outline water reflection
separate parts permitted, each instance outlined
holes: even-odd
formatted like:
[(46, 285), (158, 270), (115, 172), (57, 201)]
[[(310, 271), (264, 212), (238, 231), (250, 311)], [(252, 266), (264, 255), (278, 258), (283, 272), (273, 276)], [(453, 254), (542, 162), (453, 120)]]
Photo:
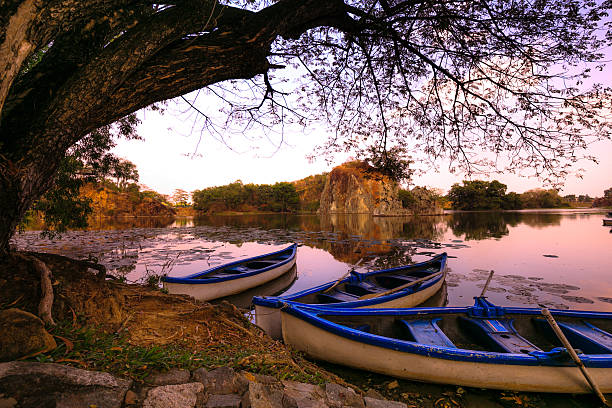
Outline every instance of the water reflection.
[(94, 257), (104, 263), (112, 273), (125, 276), (131, 281), (141, 280), (149, 274), (167, 273), (177, 276), (193, 273), (239, 258), (258, 255), (293, 242), (305, 244), (298, 250), (297, 278), (288, 291), (293, 292), (340, 277), (353, 265), (361, 260), (358, 270), (376, 270), (425, 260), (434, 254), (445, 251), (449, 253), (449, 264), (454, 271), (449, 276), (448, 300), (451, 305), (470, 305), (472, 296), (477, 295), (490, 269), (497, 271), (488, 294), (492, 301), (502, 304), (532, 306), (540, 301), (552, 307), (612, 310), (612, 278), (609, 267), (612, 262), (610, 229), (601, 227), (601, 215), (569, 211), (531, 212), (506, 212), (454, 213), (441, 216), (413, 217), (373, 217), (365, 215), (332, 215), (320, 218), (314, 215), (271, 215), (215, 216), (170, 219), (150, 218), (109, 219), (96, 223), (91, 231), (70, 231), (57, 240), (41, 239), (37, 231), (28, 231), (15, 237), (15, 244), (21, 249), (55, 253), (80, 258)]

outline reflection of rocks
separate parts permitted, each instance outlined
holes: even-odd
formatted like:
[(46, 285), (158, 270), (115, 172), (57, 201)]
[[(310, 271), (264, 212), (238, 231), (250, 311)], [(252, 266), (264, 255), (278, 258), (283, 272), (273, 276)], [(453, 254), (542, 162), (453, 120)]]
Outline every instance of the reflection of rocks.
[(329, 174), (321, 197), (319, 214), (361, 214), (384, 215), (402, 215), (407, 213), (399, 200), (399, 189), (398, 184), (387, 176), (380, 173), (363, 162), (349, 162), (334, 168)]

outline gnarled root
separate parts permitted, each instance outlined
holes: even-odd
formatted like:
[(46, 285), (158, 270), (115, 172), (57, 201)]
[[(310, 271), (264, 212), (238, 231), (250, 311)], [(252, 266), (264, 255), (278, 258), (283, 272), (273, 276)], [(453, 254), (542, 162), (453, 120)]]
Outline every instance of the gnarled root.
[(17, 256), (30, 263), (40, 276), (41, 288), (41, 296), (38, 308), (38, 315), (45, 324), (50, 325), (56, 325), (52, 316), (52, 308), (54, 300), (54, 296), (52, 284), (52, 272), (46, 264), (35, 256), (18, 253)]

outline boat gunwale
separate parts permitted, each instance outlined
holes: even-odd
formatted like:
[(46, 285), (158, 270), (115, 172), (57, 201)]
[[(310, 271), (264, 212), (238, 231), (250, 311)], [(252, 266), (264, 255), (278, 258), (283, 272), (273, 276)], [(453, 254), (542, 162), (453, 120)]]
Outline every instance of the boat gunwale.
[[(407, 269), (415, 269), (420, 268), (428, 264), (440, 261), (441, 265), (440, 270), (431, 274), (432, 275), (442, 271), (443, 273), (419, 285), (416, 291), (412, 286), (383, 296), (379, 296), (368, 299), (326, 304), (322, 303), (308, 304), (304, 304), (313, 307), (346, 308), (351, 308), (364, 307), (394, 300), (398, 298), (405, 297), (409, 292), (416, 293), (428, 288), (436, 284), (446, 276), (447, 253), (443, 252), (426, 261), (392, 268), (362, 273), (353, 271), (352, 273), (360, 277), (360, 281), (368, 277), (391, 272)], [(274, 308), (281, 308), (285, 302), (300, 304), (302, 303), (293, 300), (298, 298), (322, 291), (329, 288), (337, 283), (342, 284), (350, 281), (352, 277), (350, 276), (343, 279), (339, 282), (336, 280), (328, 282), (312, 288), (308, 288), (290, 295), (269, 297), (262, 297), (258, 296), (254, 297), (252, 303), (256, 305)]]
[[(328, 320), (319, 315), (351, 316), (360, 315), (389, 316), (395, 316), (439, 314), (452, 314), (467, 313), (474, 307), (443, 307), (388, 309), (349, 309), (311, 306), (288, 301), (280, 310), (314, 326), (344, 338), (358, 342), (402, 352), (447, 360), (483, 363), (513, 365), (544, 366), (575, 366), (573, 362), (565, 360), (561, 361), (552, 357), (550, 352), (533, 352), (529, 354), (495, 352), (427, 345), (411, 341), (392, 338), (360, 331)], [(612, 354), (579, 354), (580, 358), (587, 367), (600, 368), (612, 368)], [(582, 311), (574, 311), (551, 309), (553, 316), (584, 318), (612, 319), (612, 313), (606, 312)], [(517, 314), (541, 316), (541, 310), (533, 308), (499, 307), (504, 314)], [(552, 350), (560, 350), (563, 348), (556, 348)]]
[[(294, 243), (289, 246), (281, 250), (244, 259), (235, 261), (217, 266), (206, 270), (182, 277), (163, 277), (162, 282), (185, 284), (207, 284), (220, 282), (238, 279), (256, 275), (279, 267), (295, 260), (296, 257), (298, 244)], [(208, 274), (237, 265), (280, 254), (291, 250), (290, 256), (286, 259), (265, 267), (251, 271), (223, 277), (196, 278)]]

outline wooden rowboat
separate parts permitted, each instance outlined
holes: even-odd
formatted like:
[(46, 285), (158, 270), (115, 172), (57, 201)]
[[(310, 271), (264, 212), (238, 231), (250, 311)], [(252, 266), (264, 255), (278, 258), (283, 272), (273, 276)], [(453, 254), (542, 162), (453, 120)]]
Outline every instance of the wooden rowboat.
[(176, 294), (187, 294), (199, 300), (206, 301), (240, 293), (246, 290), (263, 284), (279, 277), (290, 270), (296, 263), (297, 244), (293, 244), (285, 249), (271, 253), (241, 260), (222, 265), (184, 277), (162, 277), (163, 286), (168, 292)]
[(282, 338), (280, 316), (280, 309), (286, 302), (342, 308), (383, 308), (413, 307), (424, 302), (441, 289), (444, 282), (446, 271), (447, 253), (442, 253), (427, 261), (410, 265), (364, 273), (351, 271), (349, 276), (343, 279), (333, 281), (286, 296), (272, 297), (254, 297), (252, 302), (255, 306), (256, 324), (262, 328), (273, 338), (278, 339)]
[[(484, 388), (521, 391), (568, 393), (589, 393), (590, 388), (580, 370), (570, 358), (539, 309), (525, 308), (497, 307), (480, 296), (472, 307), (421, 308), (405, 309), (351, 309), (312, 307), (287, 304), (281, 311), (283, 336), (285, 343), (313, 358), (406, 379)], [(612, 313), (578, 311), (550, 310), (552, 314), (582, 361), (603, 393), (612, 393)]]
[(612, 226), (612, 219), (603, 219), (603, 225), (606, 226)]

